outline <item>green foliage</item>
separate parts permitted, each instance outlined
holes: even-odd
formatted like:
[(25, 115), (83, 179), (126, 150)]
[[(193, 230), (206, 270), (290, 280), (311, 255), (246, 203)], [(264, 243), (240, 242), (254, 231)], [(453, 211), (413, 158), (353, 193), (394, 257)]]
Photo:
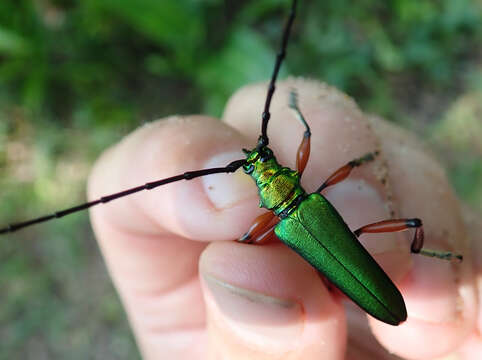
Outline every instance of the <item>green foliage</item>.
[[(35, 6), (29, 0), (10, 1), (0, 3), (0, 53), (3, 57), (0, 72), (2, 90), (12, 103), (22, 104), (30, 110), (71, 119), (74, 112), (89, 112), (90, 127), (105, 122), (123, 122), (144, 116), (143, 110), (161, 102), (159, 107), (174, 102), (177, 97), (154, 99), (144, 93), (148, 86), (164, 87), (166, 78), (183, 84), (184, 91), (195, 94), (191, 111), (205, 104), (214, 114), (220, 114), (223, 102), (235, 89), (251, 80), (265, 80), (269, 73), (268, 59), (273, 56), (282, 24), (283, 14), (289, 3), (269, 0), (224, 5), (221, 1), (92, 0), (43, 2)], [(481, 12), (474, 0), (452, 0), (434, 1), (396, 0), (381, 2), (340, 0), (302, 3), (296, 29), (297, 40), (290, 45), (289, 67), (294, 74), (313, 75), (347, 91), (372, 110), (390, 115), (398, 113), (392, 102), (396, 78), (414, 78), (428, 89), (447, 87), (460, 69), (455, 65), (481, 38)], [(184, 109), (185, 105), (181, 103), (174, 108)]]
[[(197, 0), (1, 0), (0, 5), (0, 223), (26, 218), (81, 202), (89, 166), (102, 150), (141, 123), (174, 113), (206, 112), (220, 116), (226, 99), (238, 88), (252, 81), (266, 81), (270, 74), (290, 0), (201, 1)], [(416, 123), (419, 130), (438, 121), (453, 100), (469, 86), (480, 89), (481, 71), (474, 70), (482, 37), (482, 12), (478, 0), (307, 1), (302, 1), (282, 76), (289, 74), (315, 77), (347, 91), (365, 109), (404, 123)], [(2, 337), (0, 359), (25, 358), (34, 350), (48, 358), (93, 358), (93, 354), (104, 354), (103, 358), (135, 358), (137, 353), (119, 302), (107, 278), (84, 214), (10, 237), (0, 243), (0, 333)], [(469, 179), (480, 179), (480, 161), (452, 162), (453, 178), (461, 193), (470, 196), (481, 193)], [(437, 99), (431, 102), (423, 101), (428, 97)]]
[[(305, 65), (301, 64), (307, 58), (317, 62), (309, 67), (311, 73), (347, 91), (355, 97), (365, 108), (397, 118), (398, 108), (393, 106), (398, 90), (398, 80), (407, 78), (417, 82), (423, 89), (435, 91), (443, 87), (452, 86), (451, 82), (460, 70), (456, 64), (471, 51), (471, 47), (481, 40), (481, 12), (476, 3), (470, 0), (454, 1), (408, 1), (404, 0), (379, 2), (363, 1), (343, 1), (317, 2), (309, 12), (305, 21), (305, 29), (301, 30), (305, 39), (298, 43), (302, 48), (303, 57), (296, 57), (294, 61), (300, 62), (299, 68)], [(392, 101), (378, 101), (379, 96), (392, 98)]]
[(441, 120), (431, 127), (429, 140), (438, 148), (440, 154), (444, 157), (445, 165), (449, 168), (451, 180), (459, 194), (469, 204), (476, 210), (482, 212), (482, 170), (482, 89), (477, 89), (474, 83), (475, 91), (469, 91), (452, 103)]
[[(205, 101), (205, 107), (209, 113), (219, 114), (225, 103), (227, 98), (232, 94), (234, 90), (245, 84), (260, 81), (266, 79), (267, 74), (271, 74), (273, 66), (273, 54), (272, 50), (260, 36), (254, 32), (248, 29), (240, 29), (234, 32), (228, 40), (226, 46), (217, 54), (211, 56), (204, 61), (196, 78), (205, 93), (211, 94)], [(228, 74), (225, 76), (219, 76), (219, 74)], [(287, 72), (283, 69), (280, 74)], [(250, 53), (250, 57), (245, 55)]]

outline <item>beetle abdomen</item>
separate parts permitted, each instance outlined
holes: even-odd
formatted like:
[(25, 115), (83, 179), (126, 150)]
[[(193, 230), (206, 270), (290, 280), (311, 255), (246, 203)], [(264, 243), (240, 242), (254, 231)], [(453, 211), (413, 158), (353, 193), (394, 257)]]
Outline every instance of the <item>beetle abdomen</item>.
[(407, 316), (404, 301), (399, 291), (390, 279), (353, 234), (336, 210), (322, 195), (315, 193), (310, 195), (299, 204), (298, 208), (276, 226), (275, 232), (278, 237), (324, 275), (343, 292), (368, 313), (382, 321), (391, 324), (396, 325), (405, 320)]

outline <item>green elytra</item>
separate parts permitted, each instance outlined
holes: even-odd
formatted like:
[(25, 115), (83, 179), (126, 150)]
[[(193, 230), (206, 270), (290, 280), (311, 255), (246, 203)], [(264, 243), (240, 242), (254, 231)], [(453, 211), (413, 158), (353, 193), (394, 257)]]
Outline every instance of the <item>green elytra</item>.
[(277, 56), (267, 95), (262, 118), (261, 134), (257, 146), (250, 151), (245, 150), (246, 158), (234, 161), (223, 167), (191, 171), (135, 187), (88, 202), (30, 220), (12, 224), (0, 229), (0, 235), (13, 232), (26, 227), (58, 218), (127, 196), (145, 190), (151, 190), (164, 185), (182, 180), (191, 180), (195, 178), (218, 173), (232, 173), (242, 167), (256, 182), (260, 198), (260, 205), (272, 211), (257, 218), (248, 232), (237, 241), (263, 243), (275, 235), (299, 254), (362, 308), (376, 318), (389, 324), (396, 325), (405, 320), (407, 316), (404, 301), (399, 291), (382, 269), (358, 241), (357, 237), (364, 233), (376, 233), (402, 231), (412, 228), (416, 230), (411, 246), (411, 252), (447, 260), (456, 259), (462, 260), (462, 256), (446, 252), (440, 252), (423, 249), (423, 227), (420, 219), (394, 219), (381, 221), (364, 226), (352, 232), (335, 209), (320, 193), (326, 187), (334, 185), (347, 177), (353, 168), (373, 160), (377, 153), (370, 153), (351, 161), (339, 169), (322, 184), (315, 193), (308, 195), (300, 185), (300, 178), (308, 160), (311, 132), (298, 107), (295, 92), (291, 95), (290, 106), (306, 128), (303, 140), (298, 151), (297, 172), (281, 166), (277, 161), (268, 145), (267, 127), (270, 116), (269, 110), (272, 97), (275, 91), (275, 84), (281, 64), (285, 56), (288, 39), (295, 15), (298, 0), (293, 0), (290, 15), (283, 33), (280, 51)]

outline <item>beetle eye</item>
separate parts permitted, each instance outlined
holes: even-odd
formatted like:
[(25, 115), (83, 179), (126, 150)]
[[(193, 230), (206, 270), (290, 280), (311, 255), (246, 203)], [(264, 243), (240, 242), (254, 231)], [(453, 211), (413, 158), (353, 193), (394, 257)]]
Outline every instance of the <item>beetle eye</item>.
[(269, 160), (273, 157), (273, 154), (271, 150), (269, 149), (267, 149), (261, 154), (260, 159), (261, 162), (265, 162)]
[(251, 163), (251, 164), (244, 165), (243, 168), (244, 172), (247, 174), (251, 174), (254, 170), (254, 164)]

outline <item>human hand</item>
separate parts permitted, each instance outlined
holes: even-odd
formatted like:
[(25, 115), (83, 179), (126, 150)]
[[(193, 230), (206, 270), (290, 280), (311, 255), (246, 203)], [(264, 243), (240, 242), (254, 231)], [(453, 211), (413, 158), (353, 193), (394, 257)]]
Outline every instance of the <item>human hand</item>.
[[(294, 87), (299, 95), (300, 108), (312, 128), (311, 155), (302, 179), (305, 190), (312, 192), (335, 170), (349, 161), (373, 150), (380, 149), (378, 160), (354, 170), (349, 178), (324, 192), (352, 229), (391, 217), (420, 217), (424, 222), (426, 247), (463, 253), (463, 263), (453, 263), (409, 254), (410, 234), (363, 235), (360, 239), (401, 290), (407, 306), (408, 320), (396, 328), (371, 318), (368, 327), (364, 314), (348, 301), (345, 310), (339, 292), (327, 288), (315, 270), (294, 252), (279, 242), (261, 246), (244, 245), (233, 241), (246, 231), (255, 217), (265, 211), (258, 208), (257, 190), (251, 179), (240, 170), (233, 174), (211, 175), (191, 181), (182, 181), (130, 196), (92, 209), (91, 216), (93, 226), (111, 275), (125, 307), (144, 359), (397, 359), (389, 351), (405, 359), (432, 359), (456, 352), (464, 359), (476, 359), (482, 352), (482, 313), (476, 296), (482, 296), (482, 224), (475, 218), (468, 226), (442, 169), (409, 134), (378, 119), (363, 115), (348, 97), (317, 82), (293, 79), (278, 83), (272, 106), (272, 115), (268, 130), (270, 145), (281, 164), (294, 168), (296, 151), (304, 129), (288, 109), (288, 91)], [(260, 130), (260, 116), (266, 92), (266, 84), (247, 87), (236, 93), (227, 105), (223, 123), (204, 116), (174, 117), (144, 126), (104, 153), (95, 166), (89, 181), (89, 195), (91, 199), (151, 181), (193, 170), (225, 165), (243, 157), (241, 149), (255, 146)]]

